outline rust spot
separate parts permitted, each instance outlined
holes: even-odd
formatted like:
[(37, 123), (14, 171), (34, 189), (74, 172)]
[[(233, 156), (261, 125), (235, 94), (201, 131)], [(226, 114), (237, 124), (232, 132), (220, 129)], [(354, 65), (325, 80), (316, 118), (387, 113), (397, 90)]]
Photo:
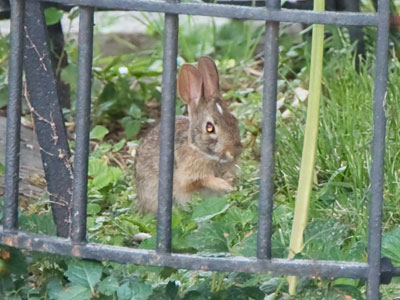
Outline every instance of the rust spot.
[(11, 253), (5, 250), (1, 250), (0, 253), (0, 257), (4, 260), (5, 260), (9, 259), (11, 255), (9, 254)]
[(32, 240), (31, 239), (27, 239), (24, 243), (24, 248), (29, 249), (33, 249), (31, 248)]
[(43, 244), (42, 246), (41, 244), (40, 250), (46, 252), (48, 252), (48, 245), (47, 244)]
[(204, 271), (208, 270), (208, 266), (207, 265), (203, 265), (199, 268)]
[(74, 245), (72, 248), (71, 252), (73, 256), (80, 256), (80, 252), (79, 245)]
[(3, 239), (3, 243), (6, 245), (13, 247), (17, 246), (16, 245), (16, 243), (14, 243), (14, 241), (13, 237), (4, 237)]

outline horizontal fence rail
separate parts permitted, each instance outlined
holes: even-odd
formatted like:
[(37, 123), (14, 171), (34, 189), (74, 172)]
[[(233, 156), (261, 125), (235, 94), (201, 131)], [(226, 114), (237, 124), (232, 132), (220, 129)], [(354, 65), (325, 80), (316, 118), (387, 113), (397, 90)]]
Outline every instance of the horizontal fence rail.
[[(271, 10), (259, 7), (244, 7), (236, 5), (207, 4), (205, 3), (175, 3), (158, 1), (136, 0), (49, 0), (40, 0), (44, 2), (49, 2), (58, 3), (66, 5), (77, 5), (92, 6), (104, 9), (141, 11), (174, 14), (180, 14), (193, 15), (251, 20), (283, 22), (313, 24), (330, 24), (345, 25), (364, 26), (368, 25), (373, 26), (378, 26), (378, 14), (370, 13), (332, 12), (315, 12), (311, 11), (283, 9), (279, 11)], [(39, 1), (39, 0), (27, 0), (28, 1)]]
[[(9, 75), (9, 94), (6, 165), (6, 194), (3, 225), (0, 229), (0, 244), (35, 251), (106, 261), (199, 270), (233, 272), (269, 272), (285, 275), (364, 279), (368, 280), (367, 299), (379, 299), (379, 284), (390, 281), (391, 277), (400, 275), (400, 270), (381, 260), (381, 209), (383, 198), (383, 174), (385, 142), (385, 120), (384, 108), (388, 68), (389, 0), (378, 0), (378, 13), (318, 12), (280, 9), (281, 0), (267, 0), (264, 7), (246, 7), (234, 5), (235, 1), (224, 1), (229, 4), (213, 4), (196, 2), (128, 0), (26, 0), (28, 4), (50, 2), (80, 7), (79, 58), (76, 134), (72, 195), (70, 239), (18, 231), (18, 206), (19, 130), (21, 114), (20, 101), (22, 86), (23, 18), (25, 0), (13, 0), (11, 8), (11, 53)], [(328, 24), (378, 27), (374, 103), (374, 132), (372, 144), (371, 195), (368, 250), (368, 263), (343, 261), (271, 259), (272, 214), (274, 187), (274, 160), (276, 125), (276, 108), (279, 50), (279, 22), (315, 24)], [(259, 226), (256, 258), (249, 258), (237, 256), (206, 256), (171, 253), (171, 217), (172, 207), (175, 109), (179, 14), (230, 18), (265, 21), (264, 76), (262, 134), (262, 146), (260, 167)], [(95, 8), (102, 9), (156, 12), (165, 14), (165, 25), (161, 117), (161, 131), (157, 243), (155, 251), (90, 243), (86, 243), (86, 222), (87, 178), (89, 147), (91, 77), (93, 42), (93, 13)], [(385, 281), (381, 276), (381, 272), (385, 274)]]
[(142, 265), (165, 266), (176, 268), (209, 271), (238, 272), (256, 273), (267, 272), (272, 272), (278, 274), (285, 274), (297, 276), (315, 276), (331, 278), (337, 278), (341, 277), (350, 278), (367, 278), (368, 264), (355, 262), (321, 261), (316, 260), (260, 259), (240, 257), (205, 257), (197, 255), (183, 254), (160, 254), (155, 251), (149, 250), (134, 249), (132, 248), (89, 243), (85, 244), (76, 244), (67, 239), (43, 235), (20, 232), (16, 234), (5, 232), (0, 229), (0, 243), (6, 245), (30, 250), (91, 259), (102, 261), (112, 261), (125, 264), (129, 263)]

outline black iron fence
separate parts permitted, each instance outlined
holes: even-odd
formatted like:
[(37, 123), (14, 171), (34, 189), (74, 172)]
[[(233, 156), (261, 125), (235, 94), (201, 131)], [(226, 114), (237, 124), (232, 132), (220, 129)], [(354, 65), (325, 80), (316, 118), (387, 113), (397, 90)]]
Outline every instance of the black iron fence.
[[(267, 0), (265, 7), (246, 7), (234, 5), (234, 0), (228, 5), (194, 2), (130, 0), (51, 0), (46, 2), (80, 6), (78, 90), (76, 105), (76, 137), (74, 165), (70, 164), (70, 157), (65, 128), (58, 100), (56, 82), (46, 38), (46, 31), (41, 0), (11, 0), (11, 48), (9, 67), (9, 97), (7, 123), (6, 168), (3, 226), (0, 230), (0, 244), (38, 251), (98, 260), (179, 268), (236, 272), (273, 272), (278, 274), (335, 278), (342, 277), (367, 279), (367, 299), (379, 299), (379, 284), (389, 282), (392, 276), (400, 276), (399, 269), (393, 267), (388, 259), (381, 259), (381, 210), (383, 198), (383, 186), (385, 139), (385, 115), (384, 111), (388, 68), (389, 0), (378, 0), (378, 13), (318, 12), (280, 9), (281, 0)], [(291, 22), (363, 26), (374, 26), (378, 28), (376, 54), (374, 104), (374, 130), (372, 146), (371, 190), (368, 249), (368, 262), (275, 259), (271, 257), (272, 214), (274, 187), (273, 183), (278, 61), (278, 48), (279, 22)], [(171, 222), (173, 162), (178, 36), (179, 14), (196, 15), (265, 21), (264, 76), (261, 169), (257, 258), (234, 257), (204, 257), (197, 255), (171, 253)], [(161, 141), (157, 242), (156, 251), (144, 250), (90, 243), (86, 243), (86, 208), (89, 143), (91, 74), (93, 38), (93, 13), (95, 8), (102, 9), (129, 10), (165, 13), (165, 21), (161, 121)], [(23, 67), (25, 72), (29, 103), (35, 122), (49, 194), (59, 237), (54, 237), (18, 231), (18, 199), (19, 157), (22, 81)]]

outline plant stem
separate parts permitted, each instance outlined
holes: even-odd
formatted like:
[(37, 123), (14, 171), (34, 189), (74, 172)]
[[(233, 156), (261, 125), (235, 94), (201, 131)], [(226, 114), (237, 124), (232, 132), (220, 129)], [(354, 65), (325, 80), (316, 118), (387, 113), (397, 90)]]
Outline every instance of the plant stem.
[[(303, 235), (307, 222), (307, 218), (314, 170), (318, 128), (319, 106), (321, 87), (324, 37), (324, 25), (313, 25), (311, 63), (309, 93), (305, 132), (299, 181), (298, 186), (298, 191), (295, 206), (295, 210), (289, 249), (289, 258), (293, 258), (297, 253), (301, 252), (303, 245)], [(293, 276), (288, 276), (289, 288), (289, 293), (293, 295), (296, 289), (297, 277)], [(325, 6), (325, 0), (314, 0), (314, 11), (323, 11)]]

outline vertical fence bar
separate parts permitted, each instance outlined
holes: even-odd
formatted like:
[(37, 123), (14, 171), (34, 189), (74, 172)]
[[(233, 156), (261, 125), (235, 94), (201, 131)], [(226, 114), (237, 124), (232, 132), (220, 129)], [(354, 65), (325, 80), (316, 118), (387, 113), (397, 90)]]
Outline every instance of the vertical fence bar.
[(93, 47), (93, 23), (94, 9), (91, 7), (80, 7), (79, 12), (78, 61), (79, 65), (78, 74), (78, 88), (76, 106), (76, 136), (73, 185), (72, 208), (71, 240), (75, 242), (85, 242), (86, 238), (86, 214), (87, 192), (87, 178), (88, 166), (89, 144), (90, 116), (91, 94), (91, 78)]
[(384, 171), (385, 139), (385, 128), (386, 124), (385, 107), (386, 90), (388, 71), (389, 16), (389, 0), (379, 0), (378, 5), (378, 11), (379, 23), (376, 50), (374, 102), (374, 128), (372, 146), (372, 163), (370, 179), (371, 183), (370, 217), (369, 222), (368, 259), (369, 268), (368, 272), (367, 299), (373, 300), (379, 299), (381, 246), (381, 238), (382, 226), (381, 222), (382, 212), (383, 193)]
[[(265, 31), (264, 66), (263, 112), (260, 170), (259, 212), (258, 221), (259, 222), (257, 252), (257, 258), (264, 259), (271, 259), (271, 254), (272, 217), (274, 186), (274, 157), (276, 126), (276, 109), (277, 87), (278, 71), (279, 49), (278, 39), (279, 35), (279, 22), (266, 22)], [(267, 0), (266, 4), (268, 9), (275, 10), (280, 9), (280, 0)]]
[(71, 226), (72, 168), (70, 161), (70, 154), (67, 133), (61, 108), (57, 88), (57, 77), (55, 73), (55, 67), (52, 60), (50, 46), (48, 42), (44, 11), (44, 4), (38, 1), (26, 1), (25, 5), (24, 26), (24, 67), (27, 91), (27, 102), (31, 111), (31, 115), (34, 121), (35, 131), (40, 148), (41, 158), (54, 222), (56, 226), (58, 236), (67, 238), (71, 231)]
[[(171, 250), (171, 218), (172, 208), (173, 186), (174, 151), (175, 115), (176, 85), (177, 57), (179, 20), (178, 15), (172, 14), (165, 14), (163, 67), (162, 88), (161, 120), (160, 125), (160, 150), (159, 173), (158, 210), (157, 237), (157, 252), (162, 253), (169, 253)], [(167, 2), (173, 3), (178, 2), (175, 0), (167, 0)]]
[(9, 99), (7, 109), (6, 149), (5, 195), (4, 206), (3, 228), (6, 230), (16, 230), (18, 226), (18, 221), (19, 167), (20, 143), (21, 107), (22, 81), (22, 68), (24, 43), (23, 42), (24, 13), (25, 5), (25, 0), (15, 0), (10, 2), (11, 8), (11, 12), (10, 19), (11, 23), (10, 28), (10, 42), (11, 46), (9, 58)]

